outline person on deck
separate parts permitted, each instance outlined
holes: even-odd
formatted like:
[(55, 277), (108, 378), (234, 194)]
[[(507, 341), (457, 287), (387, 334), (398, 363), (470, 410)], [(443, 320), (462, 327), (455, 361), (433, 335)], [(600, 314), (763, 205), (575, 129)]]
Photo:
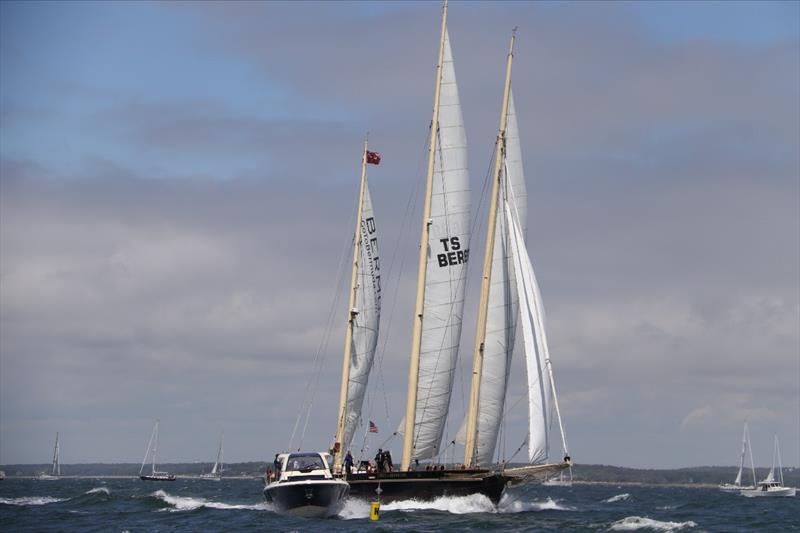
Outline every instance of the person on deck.
[(276, 478), (280, 477), (281, 463), (279, 459), (279, 454), (276, 453), (275, 456), (273, 463), (273, 471)]
[(384, 453), (384, 463), (385, 467), (388, 472), (392, 472), (393, 470), (393, 463), (390, 451), (386, 450)]
[(379, 473), (384, 471), (384, 459), (383, 450), (379, 448), (377, 453), (375, 457), (376, 467), (377, 472), (379, 472)]
[(351, 476), (352, 469), (354, 462), (353, 457), (349, 449), (344, 459), (344, 463), (347, 477)]

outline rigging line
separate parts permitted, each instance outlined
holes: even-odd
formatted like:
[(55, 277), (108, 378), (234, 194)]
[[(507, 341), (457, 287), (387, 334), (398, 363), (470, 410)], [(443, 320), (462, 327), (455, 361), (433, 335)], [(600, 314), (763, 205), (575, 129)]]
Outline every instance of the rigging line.
[[(303, 401), (301, 402), (289, 442), (288, 449), (293, 449), (293, 444), (297, 429), (305, 411), (309, 414), (313, 403), (313, 393), (309, 400), (309, 392), (314, 377), (318, 381), (321, 364), (319, 363), (321, 354), (323, 350), (327, 345), (327, 338), (332, 325), (333, 318), (339, 297), (339, 286), (342, 282), (344, 274), (344, 264), (348, 249), (353, 242), (354, 238), (352, 236), (344, 246), (340, 254), (336, 277), (336, 281), (334, 288), (333, 300), (329, 309), (326, 326), (314, 357), (312, 374), (307, 380), (303, 395)], [(351, 212), (349, 219), (351, 223), (356, 216), (357, 210), (357, 205)]]
[[(334, 320), (339, 303), (340, 296), (343, 291), (343, 287), (345, 280), (344, 264), (346, 260), (345, 257), (348, 253), (351, 246), (345, 246), (339, 268), (340, 271), (336, 289), (336, 295), (333, 303), (330, 309), (328, 323), (325, 331), (323, 335), (323, 343), (319, 353), (320, 355), (314, 377), (314, 385), (305, 418), (303, 429), (298, 446), (298, 452), (301, 447), (304, 439), (317, 391), (319, 390), (319, 382), (324, 365), (327, 348), (333, 329)], [(355, 236), (350, 241), (350, 245), (353, 245), (355, 241)]]

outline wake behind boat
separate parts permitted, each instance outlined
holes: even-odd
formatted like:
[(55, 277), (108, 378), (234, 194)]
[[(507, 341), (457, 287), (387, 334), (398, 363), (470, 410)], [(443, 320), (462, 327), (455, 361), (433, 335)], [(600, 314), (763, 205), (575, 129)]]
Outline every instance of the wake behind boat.
[(300, 452), (302, 453), (279, 454), (276, 460), (280, 467), (277, 472), (273, 472), (264, 489), (264, 497), (278, 512), (295, 514), (303, 517), (325, 518), (338, 514), (342, 509), (349, 492), (348, 482), (333, 477), (326, 454), (314, 452)]

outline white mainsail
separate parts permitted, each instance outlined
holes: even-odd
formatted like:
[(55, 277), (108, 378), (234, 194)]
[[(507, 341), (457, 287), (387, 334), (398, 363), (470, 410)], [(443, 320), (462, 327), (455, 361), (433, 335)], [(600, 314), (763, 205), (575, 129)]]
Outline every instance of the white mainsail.
[(57, 432), (55, 444), (54, 449), (54, 454), (53, 458), (51, 476), (61, 476), (60, 467), (60, 458), (59, 433)]
[(360, 259), (358, 263), (357, 284), (355, 291), (355, 308), (350, 310), (353, 314), (353, 325), (347, 400), (345, 415), (345, 430), (342, 445), (342, 454), (348, 449), (359, 422), (370, 371), (372, 367), (377, 344), (381, 304), (380, 269), (377, 232), (368, 185), (365, 180), (360, 227)]
[(216, 460), (212, 469), (210, 473), (212, 475), (216, 475), (221, 474), (223, 467), (223, 453), (224, 433), (220, 439), (220, 443)]
[(425, 283), (425, 291), (414, 427), (412, 459), (425, 459), (434, 457), (438, 454), (449, 406), (461, 332), (467, 267), (469, 238), (470, 192), (467, 164), (466, 138), (449, 38), (445, 29), (438, 125), (438, 140), (435, 154), (429, 226), (429, 241)]
[[(498, 209), (492, 261), (491, 281), (488, 304), (483, 366), (481, 378), (476, 430), (475, 465), (489, 465), (492, 461), (503, 416), (508, 383), (509, 371), (514, 347), (518, 310), (518, 297), (515, 287), (515, 280), (509, 241), (510, 237), (504, 214)], [(512, 93), (509, 100), (504, 172), (504, 183), (511, 183), (511, 188), (506, 194), (513, 192), (523, 239), (526, 231), (527, 199), (517, 122)], [(466, 419), (457, 440), (464, 442)]]

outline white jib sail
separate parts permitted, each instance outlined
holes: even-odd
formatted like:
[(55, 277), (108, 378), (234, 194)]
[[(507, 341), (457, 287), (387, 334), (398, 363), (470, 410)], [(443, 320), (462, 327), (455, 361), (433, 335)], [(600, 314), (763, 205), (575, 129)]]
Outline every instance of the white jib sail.
[(439, 116), (439, 133), (434, 165), (429, 233), (429, 243), (419, 367), (412, 459), (426, 459), (437, 456), (449, 406), (461, 332), (469, 241), (470, 191), (467, 164), (467, 146), (449, 38), (445, 32)]
[(549, 361), (549, 354), (544, 326), (544, 316), (538, 286), (530, 259), (527, 252), (521, 230), (517, 221), (517, 213), (512, 213), (512, 209), (508, 202), (504, 202), (504, 210), (511, 237), (510, 241), (515, 274), (517, 281), (517, 291), (519, 299), (520, 319), (526, 362), (529, 399), (529, 426), (528, 447), (530, 463), (540, 463), (547, 459), (549, 451), (549, 433), (551, 414), (552, 394), (547, 365)]
[(347, 401), (345, 413), (345, 431), (342, 445), (343, 453), (348, 450), (356, 428), (359, 424), (362, 407), (377, 344), (381, 304), (380, 265), (377, 232), (369, 190), (366, 181), (362, 207), (360, 256), (355, 300), (356, 314), (354, 318)]
[[(483, 365), (481, 376), (476, 433), (476, 465), (490, 465), (492, 461), (503, 416), (507, 391), (509, 371), (514, 347), (518, 310), (518, 301), (509, 240), (510, 236), (503, 211), (498, 209), (497, 215), (488, 306)], [(502, 182), (512, 184), (507, 194), (513, 194), (523, 238), (526, 231), (527, 207), (527, 195), (522, 162), (518, 127), (512, 93), (509, 98), (508, 118), (506, 134), (506, 156), (503, 168), (504, 178)], [(459, 442), (466, 431), (465, 426), (459, 433)]]

